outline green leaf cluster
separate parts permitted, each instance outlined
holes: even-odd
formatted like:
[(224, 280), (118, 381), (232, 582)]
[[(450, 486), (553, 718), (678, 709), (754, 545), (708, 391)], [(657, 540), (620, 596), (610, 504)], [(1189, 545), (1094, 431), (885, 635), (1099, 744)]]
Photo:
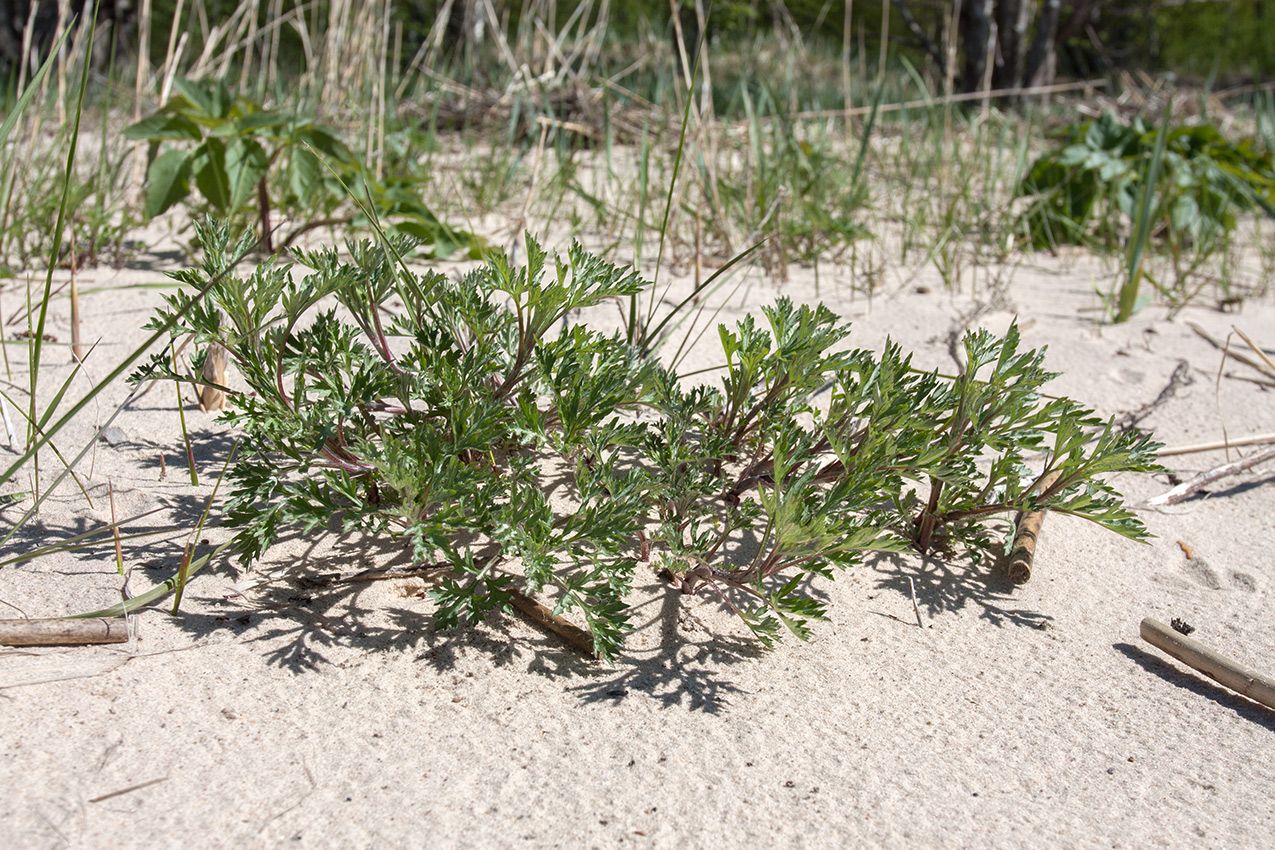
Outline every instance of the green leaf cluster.
[[(1139, 212), (1139, 201), (1156, 145), (1157, 128), (1138, 118), (1126, 125), (1109, 112), (1098, 119), (1076, 124), (1059, 131), (1059, 146), (1036, 161), (1020, 185), (1018, 195), (1032, 199), (1019, 224), (1035, 248), (1052, 248), (1060, 244), (1087, 244), (1095, 240), (1112, 245), (1118, 244)], [(1182, 246), (1210, 242), (1233, 230), (1237, 215), (1258, 210), (1275, 217), (1275, 157), (1247, 140), (1235, 143), (1224, 138), (1214, 126), (1202, 125), (1169, 129), (1161, 166), (1154, 187), (1153, 232)]]
[[(262, 243), (272, 250), (285, 248), (301, 234), (318, 226), (341, 224), (376, 226), (383, 217), (389, 229), (414, 238), (429, 256), (447, 257), (460, 250), (477, 255), (482, 240), (441, 221), (422, 199), (419, 182), (405, 176), (386, 181), (375, 180), (333, 130), (296, 115), (266, 108), (242, 95), (236, 95), (221, 81), (197, 81), (176, 77), (172, 83), (176, 93), (161, 109), (124, 130), (125, 138), (150, 142), (144, 212), (151, 219), (198, 195), (197, 211), (242, 223), (256, 218)], [(273, 234), (272, 212), (281, 214), (292, 221), (291, 230), (277, 239)], [(358, 214), (333, 218), (352, 196), (356, 199)]]
[[(244, 561), (260, 558), (283, 531), (356, 530), (400, 538), (420, 565), (437, 566), (437, 624), (455, 627), (511, 605), (512, 588), (544, 593), (559, 611), (583, 618), (602, 657), (614, 658), (629, 627), (628, 598), (637, 569), (656, 569), (684, 593), (706, 592), (736, 612), (767, 646), (787, 631), (804, 638), (825, 607), (809, 593), (811, 579), (854, 565), (871, 550), (995, 554), (988, 520), (1042, 507), (1085, 517), (1136, 540), (1146, 532), (1100, 475), (1153, 469), (1155, 445), (1142, 435), (1117, 431), (1069, 400), (1042, 397), (1043, 351), (1021, 351), (1016, 328), (1001, 339), (980, 331), (965, 338), (968, 369), (955, 381), (916, 369), (896, 344), (876, 353), (845, 348), (849, 327), (824, 306), (798, 306), (785, 298), (719, 333), (727, 370), (717, 385), (688, 385), (636, 345), (571, 320), (581, 310), (638, 294), (648, 285), (630, 270), (610, 265), (573, 244), (563, 261), (528, 238), (523, 267), (498, 255), (460, 280), (409, 270), (398, 259), (412, 246), (399, 239), (296, 254), (297, 270), (270, 258), (245, 278), (225, 271), (233, 247), (228, 226), (203, 227), (204, 265), (175, 275), (187, 286), (212, 288), (200, 303), (184, 290), (172, 295), (155, 323), (175, 322), (175, 333), (224, 345), (248, 389), (234, 394), (230, 419), (244, 434), (225, 515)], [(196, 381), (195, 374), (171, 359), (171, 346), (135, 377)]]

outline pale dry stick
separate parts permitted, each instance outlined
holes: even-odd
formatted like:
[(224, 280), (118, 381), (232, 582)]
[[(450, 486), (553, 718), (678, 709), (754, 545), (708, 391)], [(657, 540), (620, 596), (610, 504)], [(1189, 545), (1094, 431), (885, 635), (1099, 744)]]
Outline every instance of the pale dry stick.
[(844, 7), (842, 52), (841, 53), (841, 74), (844, 114), (843, 126), (846, 134), (846, 140), (850, 141), (851, 131), (850, 112), (852, 101), (851, 47), (852, 32), (853, 0), (846, 0)]
[(252, 62), (258, 36), (258, 21), (260, 14), (260, 0), (252, 0), (252, 8), (250, 13), (247, 17), (247, 31), (242, 53), (240, 78), (238, 86), (240, 91), (246, 91), (248, 88)]
[[(176, 65), (175, 60), (179, 55), (177, 51), (178, 33), (182, 20), (183, 7), (185, 0), (177, 0), (167, 43), (164, 67), (165, 82), (161, 92), (159, 107), (163, 108), (166, 103), (168, 90), (168, 82), (172, 77)], [(181, 34), (183, 45), (186, 34), (183, 30)]]
[[(1275, 368), (1269, 366), (1264, 362), (1250, 358), (1242, 354), (1230, 350), (1229, 343), (1225, 344), (1219, 342), (1198, 325), (1192, 322), (1187, 322), (1188, 326), (1198, 335), (1219, 350), (1223, 351), (1228, 357), (1246, 365), (1269, 377), (1275, 378)], [(1262, 358), (1266, 359), (1263, 353)]]
[(270, 92), (274, 90), (276, 80), (281, 34), (281, 24), (284, 19), (282, 8), (282, 0), (271, 0), (269, 19), (273, 25), (276, 21), (280, 26), (273, 26), (267, 46), (268, 52), (263, 59), (264, 77), (264, 85), (263, 92)]
[(1275, 459), (1275, 447), (1246, 458), (1206, 471), (1162, 494), (1147, 501), (1147, 506), (1158, 507), (1178, 504), (1218, 480), (1244, 472), (1266, 461)]
[(0, 619), (0, 645), (19, 646), (75, 645), (128, 642), (127, 618), (105, 619), (48, 618), (44, 619)]
[[(1030, 580), (1036, 547), (1046, 511), (1041, 510), (1028, 512), (1020, 515), (1016, 524), (1017, 530), (1006, 569), (1009, 579), (1016, 584), (1021, 584)], [(1060, 475), (1060, 471), (1054, 471), (1042, 479), (1038, 487), (1043, 493), (1056, 483)]]
[(11, 446), (17, 441), (17, 438), (11, 418), (8, 405), (3, 395), (0, 395), (0, 416), (2, 416), (8, 439), (8, 445)]
[(162, 79), (160, 97), (160, 107), (164, 106), (169, 98), (173, 82), (187, 43), (188, 33), (183, 32), (180, 37), (171, 62), (169, 63)]
[(122, 575), (124, 573), (121, 537), (116, 516), (115, 495), (114, 497), (113, 481), (108, 480), (110, 511), (113, 537), (117, 568), (118, 572)]
[(77, 362), (83, 362), (84, 354), (81, 338), (81, 321), (77, 267), (77, 246), (75, 236), (75, 229), (73, 225), (69, 228), (70, 240), (70, 250), (69, 254), (70, 268), (70, 289), (69, 293), (70, 303), (70, 320), (71, 350), (72, 358)]
[(401, 100), (412, 76), (424, 67), (428, 68), (432, 66), (433, 55), (441, 46), (446, 24), (450, 20), (451, 10), (456, 0), (445, 0), (437, 15), (429, 32), (410, 62), (395, 91), (395, 100)]
[(98, 803), (142, 789), (166, 781), (169, 777), (163, 776), (132, 785), (125, 788), (103, 794), (88, 800), (89, 803)]
[[(1094, 79), (1069, 83), (1061, 83), (1044, 86), (1001, 89), (997, 90), (954, 94), (949, 97), (937, 97), (899, 103), (885, 103), (876, 108), (878, 114), (914, 109), (927, 108), (988, 98), (1009, 97), (1029, 97), (1082, 90), (1087, 92), (1091, 89), (1105, 87), (1107, 81)], [(870, 114), (875, 107), (864, 106), (849, 109), (796, 112), (787, 116), (787, 120), (821, 120), (846, 116), (857, 116)], [(731, 123), (732, 127), (745, 127), (749, 123), (746, 119)], [(758, 116), (757, 121), (772, 121), (776, 116)]]
[(883, 84), (888, 53), (889, 30), (890, 0), (882, 0), (882, 21), (879, 45), (879, 56), (877, 82), (879, 88)]
[(916, 619), (919, 628), (924, 628), (917, 601), (913, 579), (909, 575), (908, 579), (912, 605)]
[(1171, 456), (1220, 450), (1275, 443), (1275, 433), (1269, 433), (1242, 438), (1185, 446), (1162, 449), (1156, 455), (1161, 458)]
[(1232, 325), (1232, 329), (1250, 348), (1257, 356), (1268, 368), (1272, 377), (1275, 377), (1275, 364), (1259, 346), (1242, 330), (1236, 326)]
[(257, 0), (245, 0), (239, 8), (243, 10), (234, 33), (233, 41), (227, 40), (225, 48), (222, 52), (220, 67), (216, 76), (224, 81), (229, 75), (231, 61), (239, 56), (245, 45), (251, 50), (248, 33), (250, 29), (249, 22), (255, 19)]
[(1143, 639), (1170, 655), (1232, 690), (1269, 708), (1275, 709), (1275, 679), (1249, 670), (1234, 661), (1211, 650), (1194, 640), (1173, 630), (1155, 619), (1145, 617), (1140, 624), (1140, 634)]
[[(59, 126), (66, 126), (66, 69), (69, 58), (64, 44), (59, 53), (57, 70), (58, 92), (57, 106)], [(58, 39), (65, 30), (70, 14), (70, 0), (58, 0), (57, 13), (57, 19), (54, 32), (54, 40)]]

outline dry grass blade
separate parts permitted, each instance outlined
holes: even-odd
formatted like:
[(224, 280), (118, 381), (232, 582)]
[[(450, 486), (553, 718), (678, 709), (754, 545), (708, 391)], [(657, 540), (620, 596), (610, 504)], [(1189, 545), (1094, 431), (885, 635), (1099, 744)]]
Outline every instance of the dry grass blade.
[(1192, 322), (1187, 322), (1188, 326), (1198, 335), (1219, 350), (1225, 352), (1226, 356), (1252, 368), (1268, 378), (1275, 379), (1275, 366), (1258, 347), (1241, 332), (1234, 330), (1262, 358), (1257, 360), (1231, 350), (1228, 344), (1221, 343), (1198, 325)]

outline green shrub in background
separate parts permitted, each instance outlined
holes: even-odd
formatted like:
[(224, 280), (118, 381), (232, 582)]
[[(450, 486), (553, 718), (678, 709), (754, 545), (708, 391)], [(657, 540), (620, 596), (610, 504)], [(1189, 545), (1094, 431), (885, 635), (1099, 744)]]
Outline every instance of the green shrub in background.
[[(1034, 248), (1052, 248), (1060, 244), (1102, 244), (1111, 249), (1122, 245), (1136, 215), (1150, 214), (1152, 239), (1166, 240), (1179, 247), (1212, 242), (1234, 229), (1237, 214), (1259, 210), (1275, 217), (1275, 157), (1247, 140), (1234, 144), (1209, 125), (1169, 129), (1159, 170), (1148, 169), (1156, 147), (1157, 130), (1139, 118), (1127, 125), (1108, 112), (1098, 119), (1073, 125), (1060, 132), (1060, 145), (1036, 161), (1022, 182), (1017, 194), (1032, 200), (1019, 222)], [(1158, 171), (1150, 210), (1142, 211), (1139, 205), (1146, 174)]]

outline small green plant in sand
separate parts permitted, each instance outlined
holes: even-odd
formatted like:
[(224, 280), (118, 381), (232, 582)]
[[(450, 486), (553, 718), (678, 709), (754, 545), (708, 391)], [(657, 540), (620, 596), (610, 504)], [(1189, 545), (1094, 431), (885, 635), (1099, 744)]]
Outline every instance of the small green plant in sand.
[[(1199, 291), (1188, 282), (1215, 254), (1225, 254), (1239, 214), (1261, 211), (1275, 218), (1275, 156), (1249, 141), (1230, 143), (1211, 125), (1170, 128), (1171, 109), (1167, 109), (1158, 127), (1149, 127), (1140, 117), (1125, 125), (1109, 112), (1096, 120), (1073, 125), (1060, 132), (1061, 146), (1037, 160), (1020, 184), (1019, 194), (1033, 199), (1018, 221), (1034, 248), (1053, 248), (1061, 243), (1123, 246), (1125, 261), (1121, 283), (1109, 300), (1115, 322), (1125, 321), (1151, 298), (1139, 295), (1141, 280), (1147, 279), (1178, 308)], [(1175, 281), (1158, 280), (1148, 269), (1148, 257), (1159, 247), (1171, 257)]]
[(1139, 212), (1139, 197), (1152, 174), (1154, 206), (1151, 217), (1153, 235), (1183, 244), (1207, 242), (1234, 228), (1237, 214), (1259, 210), (1275, 217), (1275, 157), (1247, 141), (1231, 143), (1212, 125), (1168, 128), (1160, 167), (1150, 172), (1146, 166), (1155, 157), (1158, 129), (1139, 118), (1125, 125), (1109, 112), (1099, 119), (1069, 126), (1059, 133), (1059, 147), (1037, 160), (1022, 181), (1019, 193), (1034, 200), (1022, 218), (1034, 248), (1049, 248), (1063, 243), (1120, 245)]
[[(284, 531), (345, 530), (395, 537), (410, 545), (416, 565), (437, 570), (432, 592), (442, 628), (470, 622), (512, 604), (512, 590), (543, 593), (559, 613), (583, 618), (600, 656), (614, 659), (630, 626), (628, 600), (637, 569), (653, 569), (686, 593), (712, 593), (769, 646), (785, 629), (804, 638), (825, 605), (809, 594), (809, 579), (854, 565), (872, 550), (993, 556), (1001, 546), (988, 521), (1039, 508), (1081, 516), (1137, 540), (1147, 532), (1099, 475), (1154, 468), (1155, 444), (1142, 435), (1117, 431), (1068, 399), (1046, 399), (1042, 352), (1020, 350), (1016, 328), (1000, 339), (982, 331), (965, 338), (968, 369), (956, 380), (917, 370), (893, 343), (880, 354), (841, 346), (850, 329), (825, 307), (796, 306), (786, 299), (718, 333), (727, 369), (719, 384), (690, 386), (626, 338), (569, 321), (582, 310), (638, 295), (648, 286), (635, 272), (607, 264), (574, 245), (563, 261), (528, 238), (523, 268), (498, 255), (460, 281), (407, 269), (400, 259), (411, 246), (397, 238), (295, 255), (310, 272), (302, 277), (272, 257), (245, 279), (229, 269), (236, 250), (225, 226), (203, 228), (204, 266), (174, 275), (189, 287), (170, 296), (154, 325), (224, 346), (248, 390), (232, 394), (228, 420), (243, 431), (225, 516), (244, 562), (256, 561)], [(134, 377), (199, 381), (172, 361), (168, 348)]]
[[(388, 181), (376, 181), (332, 130), (305, 118), (269, 109), (232, 91), (222, 81), (197, 81), (175, 78), (176, 96), (153, 114), (123, 131), (127, 138), (151, 143), (144, 210), (148, 218), (160, 215), (187, 199), (193, 187), (202, 199), (201, 211), (243, 222), (255, 219), (262, 246), (269, 252), (285, 249), (303, 234), (315, 228), (354, 224), (369, 225), (371, 218), (385, 217), (388, 228), (414, 238), (429, 256), (447, 257), (459, 250), (477, 252), (480, 239), (442, 222), (422, 199), (419, 185), (407, 176)], [(352, 192), (361, 201), (357, 215), (340, 213)], [(290, 231), (274, 235), (277, 215), (290, 219)]]

